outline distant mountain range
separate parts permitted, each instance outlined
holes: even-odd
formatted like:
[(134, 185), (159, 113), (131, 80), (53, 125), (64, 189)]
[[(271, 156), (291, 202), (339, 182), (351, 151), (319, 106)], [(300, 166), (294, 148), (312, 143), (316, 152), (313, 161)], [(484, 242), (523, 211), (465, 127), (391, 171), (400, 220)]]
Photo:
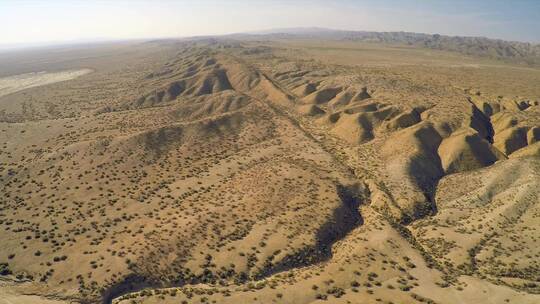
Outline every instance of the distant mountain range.
[(507, 41), (498, 39), (493, 39), (482, 37), (449, 36), (436, 34), (429, 34), (406, 32), (382, 32), (338, 30), (323, 28), (309, 27), (307, 28), (286, 28), (236, 34), (231, 36), (238, 36), (262, 35), (272, 38), (315, 38), (337, 40), (370, 42), (381, 43), (402, 44), (433, 49), (459, 52), (468, 55), (485, 57), (517, 63), (521, 63), (531, 65), (540, 65), (540, 44), (534, 44), (526, 42)]

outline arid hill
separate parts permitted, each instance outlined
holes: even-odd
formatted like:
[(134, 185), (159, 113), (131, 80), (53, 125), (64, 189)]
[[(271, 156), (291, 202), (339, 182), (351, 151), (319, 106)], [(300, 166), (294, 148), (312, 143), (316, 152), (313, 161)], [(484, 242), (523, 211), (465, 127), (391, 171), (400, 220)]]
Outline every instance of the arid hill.
[[(540, 299), (540, 197), (540, 101), (540, 70), (438, 50), (429, 54), (413, 46), (404, 49), (354, 42), (282, 39), (260, 41), (225, 38), (170, 40), (96, 47), (93, 56), (80, 49), (65, 50), (49, 67), (34, 58), (51, 58), (52, 53), (19, 53), (16, 60), (27, 63), (18, 73), (16, 63), (1, 62), (10, 68), (9, 80), (33, 70), (47, 71), (33, 87), (21, 85), (0, 98), (0, 223), (0, 298), (10, 303), (364, 303), (538, 303)], [(83, 69), (91, 73), (53, 79), (51, 75)]]

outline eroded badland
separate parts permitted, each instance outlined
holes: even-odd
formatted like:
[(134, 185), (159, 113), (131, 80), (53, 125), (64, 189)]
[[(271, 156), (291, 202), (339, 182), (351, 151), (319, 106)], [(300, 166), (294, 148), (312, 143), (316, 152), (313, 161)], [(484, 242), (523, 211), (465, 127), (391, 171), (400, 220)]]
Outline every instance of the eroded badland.
[[(207, 39), (106, 45), (89, 50), (69, 49), (51, 54), (20, 53), (23, 64), (11, 67), (9, 55), (3, 55), (5, 78), (45, 70), (63, 81), (40, 81), (36, 86), (13, 89), (0, 98), (0, 273), (0, 303), (443, 303), (540, 303), (540, 69), (435, 50), (348, 42), (324, 42), (313, 40), (247, 40)], [(47, 60), (32, 60), (45, 55)]]

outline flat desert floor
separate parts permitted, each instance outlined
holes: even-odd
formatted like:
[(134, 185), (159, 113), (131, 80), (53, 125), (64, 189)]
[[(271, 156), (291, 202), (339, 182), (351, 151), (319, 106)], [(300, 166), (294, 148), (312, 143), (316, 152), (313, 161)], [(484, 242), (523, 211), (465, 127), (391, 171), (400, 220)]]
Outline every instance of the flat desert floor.
[(71, 80), (91, 72), (93, 70), (87, 69), (83, 69), (81, 70), (76, 70), (57, 72), (46, 72), (44, 71), (35, 73), (29, 73), (11, 76), (0, 78), (0, 97), (33, 87), (45, 85), (63, 81)]

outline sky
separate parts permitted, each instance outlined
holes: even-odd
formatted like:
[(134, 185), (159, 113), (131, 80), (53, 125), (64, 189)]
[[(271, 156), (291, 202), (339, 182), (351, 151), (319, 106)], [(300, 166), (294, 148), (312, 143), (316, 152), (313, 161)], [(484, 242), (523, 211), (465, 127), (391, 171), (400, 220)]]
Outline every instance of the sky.
[(180, 0), (39, 0), (0, 0), (0, 46), (107, 40), (195, 36), (200, 35), (213, 35), (291, 27), (321, 27), (350, 30), (383, 31), (404, 31), (452, 35), (477, 36), (540, 43), (540, 0), (423, 0), (341, 0), (333, 1), (313, 0), (309, 1), (259, 0), (200, 0), (196, 1)]

